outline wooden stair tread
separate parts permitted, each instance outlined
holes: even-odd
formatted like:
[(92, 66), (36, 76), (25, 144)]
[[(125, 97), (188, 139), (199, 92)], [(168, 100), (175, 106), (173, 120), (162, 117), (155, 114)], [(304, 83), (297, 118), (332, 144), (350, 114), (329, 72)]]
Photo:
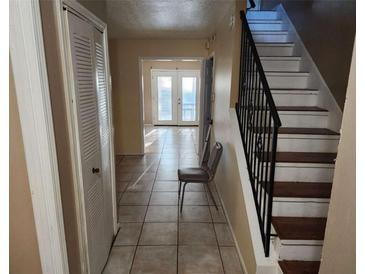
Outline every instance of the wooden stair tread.
[(326, 218), (321, 218), (299, 217), (272, 217), (272, 223), (278, 235), (281, 240), (323, 240), (325, 231), (326, 223)]
[(277, 111), (313, 111), (324, 112), (328, 112), (328, 110), (322, 108), (310, 106), (277, 106)]
[(279, 264), (284, 274), (318, 274), (320, 265), (320, 261), (279, 261)]
[(329, 153), (309, 152), (277, 152), (276, 155), (276, 162), (299, 163), (319, 163), (330, 164), (334, 164), (336, 159), (337, 153)]
[(274, 197), (282, 197), (303, 198), (330, 198), (331, 193), (332, 183), (323, 183), (301, 182), (275, 182), (274, 185), (274, 194), (273, 192)]
[(285, 127), (280, 127), (278, 131), (279, 134), (295, 134), (314, 135), (339, 135), (339, 133), (333, 131), (326, 128), (303, 128)]

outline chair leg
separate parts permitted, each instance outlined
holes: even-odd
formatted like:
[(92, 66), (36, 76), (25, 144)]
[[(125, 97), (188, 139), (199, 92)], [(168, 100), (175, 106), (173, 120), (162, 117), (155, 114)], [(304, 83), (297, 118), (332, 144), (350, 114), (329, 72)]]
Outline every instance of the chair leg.
[(205, 184), (207, 185), (208, 191), (211, 198), (216, 209), (217, 211), (218, 209), (218, 208), (215, 200), (209, 186), (209, 183)]
[(182, 213), (183, 204), (184, 200), (185, 188), (187, 184), (187, 182), (184, 182), (182, 194), (182, 197), (180, 203), (180, 213)]
[(178, 199), (180, 199), (181, 185), (182, 183), (179, 179), (179, 184), (178, 195)]

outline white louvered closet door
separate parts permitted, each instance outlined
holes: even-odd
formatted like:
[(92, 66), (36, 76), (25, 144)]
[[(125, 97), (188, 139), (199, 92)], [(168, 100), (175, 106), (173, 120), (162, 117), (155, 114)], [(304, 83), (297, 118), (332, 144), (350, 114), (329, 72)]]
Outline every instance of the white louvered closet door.
[(100, 131), (102, 127), (99, 118), (98, 102), (97, 89), (97, 66), (94, 32), (94, 27), (89, 23), (81, 19), (70, 12), (66, 11), (69, 28), (70, 44), (72, 60), (75, 94), (74, 103), (77, 115), (76, 127), (78, 131), (78, 136), (80, 147), (80, 151), (82, 175), (82, 185), (84, 198), (86, 226), (89, 273), (94, 274), (100, 274), (107, 259), (111, 242), (106, 227), (107, 221), (105, 203), (105, 191), (103, 183)]
[(111, 154), (110, 147), (111, 135), (109, 111), (110, 106), (108, 100), (108, 91), (107, 84), (108, 78), (106, 74), (106, 54), (104, 44), (103, 34), (98, 30), (94, 29), (95, 50), (96, 68), (96, 79), (97, 91), (98, 105), (100, 129), (101, 156), (102, 162), (102, 172), (104, 192), (106, 198), (104, 201), (106, 224), (106, 233), (111, 242), (114, 236), (113, 225), (113, 206), (111, 196), (112, 198), (111, 159)]

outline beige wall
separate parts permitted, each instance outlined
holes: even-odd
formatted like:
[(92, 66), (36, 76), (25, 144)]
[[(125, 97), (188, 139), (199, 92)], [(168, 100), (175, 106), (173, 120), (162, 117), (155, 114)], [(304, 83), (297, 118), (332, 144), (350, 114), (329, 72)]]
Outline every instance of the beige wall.
[(343, 274), (341, 273), (351, 274), (356, 273), (356, 57), (355, 48), (350, 71), (349, 82), (347, 91), (342, 124), (341, 135), (338, 151), (338, 156), (336, 162), (334, 178), (330, 202), (322, 256), (322, 261), (320, 269), (320, 274)]
[(19, 274), (19, 273), (36, 274), (42, 273), (38, 245), (34, 219), (31, 197), (25, 159), (24, 148), (21, 130), (12, 70), (10, 66), (9, 93), (9, 166), (9, 220), (9, 261), (10, 273)]
[(153, 124), (152, 117), (152, 103), (151, 82), (151, 69), (167, 69), (171, 70), (176, 69), (199, 70), (201, 69), (201, 61), (163, 61), (145, 60), (142, 62), (143, 80), (143, 85), (144, 107), (144, 124)]
[(133, 40), (115, 39), (109, 40), (109, 50), (112, 80), (113, 106), (113, 115), (115, 131), (115, 146), (117, 154), (137, 154), (142, 153), (143, 147), (141, 117), (142, 112), (141, 105), (142, 101), (140, 97), (140, 93), (139, 58), (146, 57), (206, 57), (208, 52), (205, 47), (206, 40), (202, 39), (193, 39), (175, 40), (171, 39), (163, 40), (151, 40), (137, 39)]
[(58, 40), (56, 32), (56, 20), (53, 11), (54, 1), (41, 1), (41, 10), (47, 69), (50, 92), (53, 121), (54, 125), (56, 146), (58, 165), (60, 177), (60, 184), (66, 243), (70, 273), (81, 273), (80, 254), (76, 211), (76, 207), (74, 187), (72, 171), (70, 146), (66, 112), (66, 107), (63, 83), (60, 50), (58, 46)]
[[(222, 199), (235, 236), (245, 263), (248, 273), (256, 273), (256, 263), (249, 229), (248, 218), (246, 214), (245, 206), (234, 147), (230, 133), (229, 108), (236, 100), (238, 84), (239, 56), (239, 50), (237, 51), (240, 41), (240, 26), (239, 10), (243, 7), (243, 2), (236, 2), (236, 6), (233, 5), (231, 11), (225, 16), (218, 29), (213, 47), (215, 58), (214, 90), (215, 94), (214, 111), (213, 117), (214, 125), (214, 139), (222, 143), (224, 149), (221, 161), (218, 168), (215, 181), (219, 192)], [(235, 27), (232, 31), (229, 26), (231, 14), (235, 14)]]

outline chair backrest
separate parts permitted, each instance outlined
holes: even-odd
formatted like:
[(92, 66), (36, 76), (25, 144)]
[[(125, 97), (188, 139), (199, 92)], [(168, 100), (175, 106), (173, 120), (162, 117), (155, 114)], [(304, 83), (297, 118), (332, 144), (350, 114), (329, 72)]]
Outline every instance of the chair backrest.
[(210, 139), (211, 129), (212, 125), (209, 125), (206, 137), (204, 141), (203, 152), (200, 164), (201, 167), (206, 166), (207, 166), (208, 160), (209, 160), (210, 152), (209, 146), (210, 144)]
[(210, 180), (212, 180), (214, 178), (216, 171), (218, 165), (223, 151), (223, 147), (221, 143), (217, 142), (214, 145), (210, 154), (209, 160), (207, 165), (209, 173)]

